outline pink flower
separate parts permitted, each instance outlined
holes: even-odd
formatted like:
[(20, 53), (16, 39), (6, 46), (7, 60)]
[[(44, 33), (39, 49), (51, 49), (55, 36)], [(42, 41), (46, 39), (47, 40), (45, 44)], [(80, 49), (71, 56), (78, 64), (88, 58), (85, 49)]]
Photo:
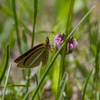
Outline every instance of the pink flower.
[[(53, 36), (54, 47), (56, 50), (57, 51), (61, 46), (63, 44), (64, 40), (65, 33), (62, 34), (60, 33)], [(68, 54), (72, 52), (74, 50), (78, 43), (77, 43), (76, 39), (71, 36), (69, 40), (68, 39), (67, 47), (66, 54)]]
[(71, 36), (68, 42), (67, 47), (66, 53), (70, 53), (74, 50), (78, 43), (77, 43), (76, 39)]
[(57, 50), (60, 48), (64, 41), (63, 38), (63, 34), (62, 36), (60, 32), (59, 34), (57, 34), (53, 36), (54, 48)]

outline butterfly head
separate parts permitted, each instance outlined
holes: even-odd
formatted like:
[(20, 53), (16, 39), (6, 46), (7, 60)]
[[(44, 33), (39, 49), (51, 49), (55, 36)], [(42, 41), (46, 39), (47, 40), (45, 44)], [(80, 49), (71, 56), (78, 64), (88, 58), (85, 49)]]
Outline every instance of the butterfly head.
[(47, 37), (45, 41), (46, 48), (50, 49), (51, 48), (50, 43), (49, 37)]
[(49, 44), (50, 40), (49, 42), (49, 37), (46, 38), (46, 43)]

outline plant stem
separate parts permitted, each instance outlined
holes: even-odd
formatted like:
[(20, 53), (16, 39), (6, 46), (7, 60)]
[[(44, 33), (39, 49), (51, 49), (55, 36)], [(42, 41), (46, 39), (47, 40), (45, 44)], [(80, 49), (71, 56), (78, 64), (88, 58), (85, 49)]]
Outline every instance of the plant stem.
[(13, 10), (13, 13), (15, 21), (16, 32), (17, 36), (17, 41), (20, 53), (22, 53), (21, 50), (21, 45), (19, 33), (18, 26), (17, 17), (15, 4), (15, 0), (12, 0), (12, 4), (13, 8), (12, 6)]
[(7, 53), (6, 60), (6, 61), (3, 73), (2, 74), (0, 80), (0, 84), (4, 76), (7, 69), (8, 64), (9, 60), (9, 44), (7, 44), (7, 49), (6, 53), (7, 51), (6, 55)]
[[(32, 49), (34, 42), (35, 29), (36, 20), (37, 14), (37, 0), (34, 0), (34, 16), (33, 29), (32, 37), (31, 46)], [(29, 80), (31, 70), (29, 68), (28, 73), (28, 77), (27, 86), (27, 90), (28, 92), (28, 88), (30, 79)]]
[(4, 100), (6, 89), (9, 76), (11, 68), (12, 63), (10, 63), (8, 71), (6, 80), (4, 88), (3, 97), (2, 95), (2, 100)]

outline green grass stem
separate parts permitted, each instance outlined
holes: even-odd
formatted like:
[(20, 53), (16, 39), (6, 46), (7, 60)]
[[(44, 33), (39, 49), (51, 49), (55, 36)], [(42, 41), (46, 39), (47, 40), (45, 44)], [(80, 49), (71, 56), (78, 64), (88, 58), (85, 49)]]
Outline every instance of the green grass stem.
[(68, 78), (68, 77), (67, 73), (64, 73), (64, 74), (61, 81), (60, 80), (60, 85), (58, 95), (58, 100), (61, 100), (62, 95), (66, 84), (66, 82)]
[(12, 64), (13, 63), (10, 63), (8, 71), (6, 80), (4, 88), (3, 97), (2, 95), (2, 100), (4, 100), (6, 90), (8, 79), (9, 77)]
[(7, 69), (8, 64), (9, 60), (9, 44), (7, 44), (7, 48), (6, 53), (7, 51), (6, 55), (7, 53), (6, 57), (6, 61), (5, 66), (0, 79), (0, 84), (1, 82), (2, 81), (4, 76)]
[[(59, 79), (58, 84), (57, 93), (56, 100), (58, 100), (58, 95), (59, 89), (58, 91), (59, 87), (60, 84), (59, 84), (63, 76), (64, 72), (66, 68), (65, 67), (65, 58), (66, 54), (65, 56), (67, 46), (67, 40), (65, 44), (66, 44), (63, 48), (62, 50), (61, 61), (60, 59), (61, 63), (60, 61), (59, 75)], [(68, 14), (68, 18), (66, 24), (66, 29), (65, 34), (66, 32), (65, 38), (66, 38), (68, 34), (71, 30), (72, 17), (74, 4), (74, 0), (71, 0), (70, 2), (70, 6)], [(67, 97), (67, 87), (65, 87), (65, 92)]]
[(95, 100), (100, 100), (100, 91), (97, 91), (97, 98), (96, 96), (97, 99)]
[[(24, 84), (10, 84), (5, 87), (26, 87), (28, 85)], [(0, 88), (4, 88), (4, 86), (0, 86)]]
[[(38, 82), (39, 84), (38, 79), (38, 78), (36, 74), (35, 73), (36, 82), (38, 87)], [(41, 100), (41, 98), (39, 92), (38, 93), (38, 99)]]
[(68, 100), (66, 98), (66, 94), (67, 93), (63, 92), (63, 96), (64, 100)]
[(83, 91), (82, 100), (85, 100), (84, 97), (85, 99), (85, 95), (87, 86), (88, 83), (93, 70), (94, 69), (92, 69), (89, 74), (86, 81), (85, 86)]
[(15, 0), (12, 0), (12, 4), (13, 14), (15, 22), (16, 32), (17, 37), (17, 41), (20, 53), (22, 53), (21, 49), (21, 45), (19, 33), (18, 26), (18, 22), (17, 17), (15, 4)]
[(30, 91), (28, 91), (23, 98), (23, 100), (27, 100), (28, 97), (30, 93)]
[(32, 36), (31, 47), (32, 49), (34, 42), (35, 30), (36, 21), (37, 13), (37, 7), (38, 1), (36, 0), (34, 0), (34, 14), (33, 27), (33, 31)]
[[(33, 29), (32, 37), (31, 46), (32, 49), (34, 42), (35, 31), (35, 27), (37, 14), (37, 0), (34, 0), (34, 16)], [(31, 70), (29, 68), (28, 73), (27, 87), (29, 84), (29, 80), (30, 81), (29, 77), (30, 77)], [(27, 93), (28, 91), (28, 87), (27, 88)]]

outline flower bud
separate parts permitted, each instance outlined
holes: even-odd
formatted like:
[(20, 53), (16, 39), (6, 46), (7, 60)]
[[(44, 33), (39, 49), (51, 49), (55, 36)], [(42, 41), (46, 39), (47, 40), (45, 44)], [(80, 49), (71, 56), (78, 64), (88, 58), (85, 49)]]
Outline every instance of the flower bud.
[[(62, 34), (60, 33), (53, 36), (54, 47), (56, 51), (60, 48), (64, 41), (64, 39), (65, 33)], [(76, 39), (71, 36), (69, 40), (68, 41), (67, 45), (66, 54), (68, 54), (72, 52), (74, 50), (78, 43), (77, 43)]]

